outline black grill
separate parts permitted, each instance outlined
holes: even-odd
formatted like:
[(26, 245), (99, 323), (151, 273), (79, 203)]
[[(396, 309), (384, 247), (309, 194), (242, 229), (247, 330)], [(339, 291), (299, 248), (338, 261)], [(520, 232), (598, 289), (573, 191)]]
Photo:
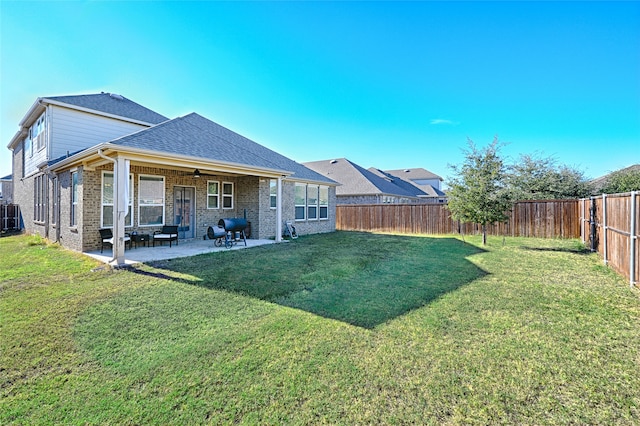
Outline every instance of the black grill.
[(227, 248), (229, 248), (234, 244), (241, 240), (244, 241), (245, 246), (247, 246), (245, 232), (246, 227), (247, 229), (247, 220), (242, 218), (226, 218), (224, 219), (219, 219), (218, 226), (212, 227), (208, 227), (207, 232), (208, 238), (214, 240), (214, 244), (219, 247), (224, 243)]

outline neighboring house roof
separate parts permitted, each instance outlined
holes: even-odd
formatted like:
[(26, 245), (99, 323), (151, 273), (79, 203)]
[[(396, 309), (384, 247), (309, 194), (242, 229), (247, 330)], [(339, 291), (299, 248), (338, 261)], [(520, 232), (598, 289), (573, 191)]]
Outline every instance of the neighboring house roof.
[[(292, 174), (295, 179), (310, 181), (335, 185), (335, 182), (274, 151), (267, 148), (195, 113), (191, 113), (185, 116), (166, 121), (157, 125), (113, 140), (100, 146), (125, 147), (165, 155), (169, 161), (172, 156), (181, 158), (185, 157), (214, 162), (221, 162), (253, 167), (258, 169), (281, 170)], [(80, 157), (92, 151), (97, 147), (93, 147), (74, 155)]]
[(12, 176), (11, 174), (6, 176), (5, 176), (1, 178), (0, 177), (0, 181), (12, 181)]
[(437, 179), (441, 181), (443, 180), (441, 177), (423, 168), (412, 168), (408, 169), (386, 170), (384, 172), (408, 181), (412, 180), (431, 179)]
[(357, 195), (376, 195), (380, 194), (389, 195), (394, 195), (406, 197), (416, 197), (415, 193), (410, 192), (379, 176), (344, 158), (327, 160), (302, 163), (307, 167), (342, 184), (336, 188), (336, 196)]
[(99, 94), (45, 97), (44, 100), (51, 100), (92, 110), (135, 120), (153, 124), (158, 124), (167, 120), (168, 118), (139, 104), (138, 104), (123, 96), (115, 94), (103, 92)]
[(445, 193), (439, 189), (423, 181), (436, 180), (442, 181), (443, 179), (439, 176), (423, 168), (414, 168), (410, 169), (405, 169), (389, 170), (383, 171), (375, 168), (376, 173), (389, 179), (392, 179), (395, 184), (411, 191), (410, 186), (419, 190), (422, 194), (416, 195), (422, 197), (446, 197)]
[(615, 171), (603, 176), (594, 179), (590, 181), (591, 186), (593, 187), (596, 192), (606, 186), (612, 174), (622, 172), (622, 173), (635, 171), (640, 169), (640, 164), (636, 164), (631, 166)]

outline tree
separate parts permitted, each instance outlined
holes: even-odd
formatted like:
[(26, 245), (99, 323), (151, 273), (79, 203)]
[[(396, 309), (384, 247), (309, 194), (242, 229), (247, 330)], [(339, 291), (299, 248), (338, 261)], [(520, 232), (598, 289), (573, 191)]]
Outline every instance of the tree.
[(466, 159), (461, 166), (451, 165), (449, 166), (456, 175), (449, 180), (451, 189), (447, 192), (448, 202), (447, 207), (451, 212), (453, 218), (464, 223), (473, 223), (481, 225), (483, 237), (483, 245), (486, 245), (486, 225), (504, 221), (508, 218), (507, 213), (511, 208), (512, 203), (509, 192), (506, 187), (506, 179), (507, 169), (499, 153), (500, 144), (496, 136), (493, 143), (482, 149), (477, 149), (472, 140), (468, 140), (469, 149), (464, 151)]
[(590, 192), (590, 187), (582, 172), (566, 165), (558, 165), (555, 159), (550, 157), (544, 158), (526, 154), (520, 156), (519, 160), (509, 168), (508, 184), (514, 200), (530, 200), (576, 198), (582, 198), (588, 196)]
[(607, 177), (607, 180), (601, 191), (602, 193), (611, 194), (628, 192), (640, 190), (640, 167), (631, 167), (614, 172)]

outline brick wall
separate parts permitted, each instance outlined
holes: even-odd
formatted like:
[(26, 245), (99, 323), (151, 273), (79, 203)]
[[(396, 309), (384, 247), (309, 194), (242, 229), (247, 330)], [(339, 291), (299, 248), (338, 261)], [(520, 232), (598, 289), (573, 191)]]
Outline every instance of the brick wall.
[[(174, 187), (179, 186), (195, 188), (195, 238), (202, 238), (206, 233), (208, 226), (218, 225), (219, 219), (233, 217), (246, 217), (251, 225), (250, 234), (251, 238), (263, 239), (275, 237), (276, 219), (276, 210), (270, 208), (269, 179), (255, 176), (241, 176), (237, 177), (217, 176), (196, 178), (184, 172), (153, 167), (132, 166), (130, 171), (133, 176), (133, 227), (125, 227), (128, 233), (135, 232), (152, 234), (162, 226), (138, 226), (138, 181), (140, 174), (165, 177), (165, 224), (174, 224)], [(98, 249), (101, 244), (98, 229), (102, 226), (101, 221), (102, 171), (113, 171), (113, 166), (109, 164), (94, 170), (87, 170), (82, 167), (77, 168), (79, 197), (76, 218), (77, 226), (71, 227), (71, 194), (72, 190), (71, 171), (60, 172), (58, 176), (60, 213), (57, 225), (53, 225), (53, 204), (54, 188), (50, 181), (49, 188), (49, 204), (48, 211), (50, 228), (33, 222), (33, 177), (22, 179), (16, 179), (15, 194), (16, 202), (21, 205), (26, 231), (32, 233), (39, 233), (54, 241), (58, 240), (64, 246), (75, 251), (89, 251)], [(330, 232), (335, 230), (335, 209), (336, 201), (335, 188), (329, 187), (329, 220), (295, 221), (294, 191), (295, 185), (293, 181), (283, 181), (283, 221), (295, 222), (297, 232), (301, 235), (311, 233)], [(231, 182), (234, 186), (233, 209), (222, 209), (222, 197), (219, 201), (220, 207), (216, 209), (207, 209), (207, 184), (210, 180), (220, 182)], [(16, 176), (20, 176), (22, 164), (21, 151), (14, 152), (14, 169)]]

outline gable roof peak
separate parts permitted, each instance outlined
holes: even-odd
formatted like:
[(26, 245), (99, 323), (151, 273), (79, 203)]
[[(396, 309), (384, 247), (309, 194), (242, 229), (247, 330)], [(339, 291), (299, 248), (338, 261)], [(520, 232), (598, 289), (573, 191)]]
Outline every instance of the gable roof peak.
[(114, 93), (100, 92), (102, 93), (43, 97), (38, 99), (44, 102), (50, 101), (66, 104), (72, 107), (81, 108), (124, 118), (150, 124), (158, 124), (167, 120), (168, 118), (129, 99), (122, 95)]

